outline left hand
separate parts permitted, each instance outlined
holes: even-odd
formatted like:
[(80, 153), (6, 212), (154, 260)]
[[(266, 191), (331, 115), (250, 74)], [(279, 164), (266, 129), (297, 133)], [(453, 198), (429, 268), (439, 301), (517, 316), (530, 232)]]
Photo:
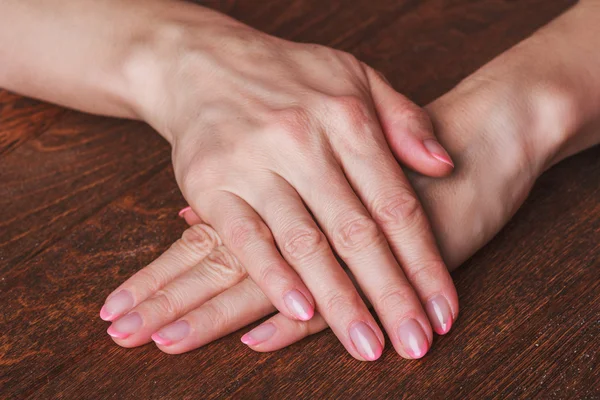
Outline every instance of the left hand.
[[(274, 306), (247, 274), (246, 270), (223, 244), (215, 231), (207, 225), (199, 224), (194, 212), (190, 211), (185, 216), (187, 221), (196, 224), (187, 229), (179, 240), (157, 259), (123, 283), (115, 293), (123, 289), (154, 292), (146, 300), (136, 307), (136, 311), (143, 314), (147, 324), (161, 328), (156, 332), (133, 335), (125, 338), (112, 337), (116, 343), (124, 347), (135, 347), (153, 340), (162, 351), (171, 354), (178, 354), (198, 348), (254, 322), (276, 311)], [(318, 312), (308, 322), (296, 321), (278, 313), (274, 318), (285, 326), (313, 326), (323, 329), (328, 326)], [(282, 336), (278, 343), (270, 340), (269, 351), (275, 343), (281, 347), (293, 343), (292, 339), (299, 335)], [(130, 313), (117, 320), (113, 324), (131, 325), (136, 323)], [(260, 340), (247, 335), (243, 341), (255, 349), (260, 350)], [(170, 277), (186, 270), (185, 277)], [(156, 291), (155, 287), (163, 288)], [(175, 322), (177, 317), (182, 318)]]

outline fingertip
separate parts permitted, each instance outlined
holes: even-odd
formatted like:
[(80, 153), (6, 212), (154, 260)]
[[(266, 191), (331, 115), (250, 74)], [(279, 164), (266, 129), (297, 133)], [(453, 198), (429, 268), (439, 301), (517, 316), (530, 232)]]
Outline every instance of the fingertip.
[(257, 349), (254, 347), (269, 341), (273, 337), (277, 331), (276, 326), (270, 322), (266, 322), (256, 327), (241, 337), (241, 341), (248, 346), (255, 350)]
[[(385, 133), (388, 144), (397, 161), (402, 165), (407, 167), (423, 175), (431, 177), (443, 177), (451, 174), (454, 169), (454, 162), (445, 149), (426, 131), (421, 129), (417, 130), (410, 127), (411, 124), (406, 125), (406, 120), (401, 123), (397, 123), (392, 130), (388, 129)], [(421, 139), (424, 135), (428, 139)]]
[(101, 319), (105, 321), (110, 322), (116, 317), (110, 313), (107, 311), (106, 306), (103, 306), (100, 311), (99, 315)]
[(291, 290), (283, 296), (284, 300), (289, 312), (293, 318), (302, 321), (307, 321), (311, 319), (314, 315), (314, 307), (308, 299), (303, 293), (298, 290)]
[(179, 211), (178, 216), (186, 221), (187, 224), (191, 226), (194, 225), (199, 224), (203, 222), (201, 218), (195, 213), (191, 207), (192, 206), (189, 206), (184, 208)]
[(454, 168), (447, 164), (437, 161), (427, 161), (427, 162), (411, 164), (405, 163), (409, 167), (414, 171), (422, 175), (433, 178), (442, 178), (451, 175), (454, 170)]
[(376, 330), (368, 324), (362, 321), (357, 321), (350, 326), (349, 331), (349, 337), (358, 355), (360, 355), (361, 359), (365, 361), (375, 361), (382, 355), (384, 346), (385, 344), (379, 336), (382, 336), (378, 328)]
[(454, 170), (455, 165), (447, 151), (434, 139), (424, 139), (416, 152), (409, 153), (408, 151), (400, 152), (399, 158), (400, 162), (407, 165), (415, 171), (426, 176), (433, 177), (444, 177), (450, 175)]
[(437, 140), (433, 139), (426, 139), (422, 142), (429, 155), (438, 161), (447, 165), (454, 169), (454, 164), (450, 156), (446, 150)]
[(151, 335), (151, 339), (155, 342), (155, 344), (162, 346), (169, 346), (174, 343), (170, 340), (166, 338), (161, 337), (158, 333), (155, 333)]
[[(426, 329), (420, 322), (413, 318), (410, 318), (401, 324), (398, 329), (397, 334), (402, 350), (403, 351), (398, 353), (403, 357), (409, 359), (419, 359), (425, 356), (430, 349), (432, 341), (430, 329)], [(428, 323), (427, 326), (429, 328)]]
[(182, 218), (183, 218), (186, 212), (192, 209), (190, 208), (192, 207), (188, 206), (184, 208), (179, 211), (178, 216)]
[(252, 344), (252, 339), (249, 333), (244, 334), (240, 339), (242, 343), (248, 346), (251, 346)]
[(123, 289), (108, 297), (101, 309), (99, 314), (101, 319), (108, 322), (112, 322), (119, 317), (132, 308), (135, 302), (133, 296), (129, 290)]
[(117, 331), (112, 324), (107, 330), (107, 334), (113, 338), (120, 339), (125, 339), (130, 336), (130, 334)]
[(450, 331), (456, 318), (456, 313), (454, 310), (457, 308), (452, 306), (452, 301), (442, 294), (438, 294), (428, 300), (425, 305), (425, 309), (432, 327), (435, 332), (439, 335), (445, 335)]

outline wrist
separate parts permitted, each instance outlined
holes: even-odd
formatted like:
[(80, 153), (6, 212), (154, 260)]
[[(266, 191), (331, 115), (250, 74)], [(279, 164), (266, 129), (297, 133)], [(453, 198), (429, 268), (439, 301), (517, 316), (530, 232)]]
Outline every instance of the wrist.
[(508, 51), (462, 82), (457, 88), (459, 92), (464, 91), (477, 93), (477, 101), (495, 105), (488, 110), (488, 116), (495, 119), (499, 134), (511, 140), (514, 145), (514, 154), (517, 158), (516, 164), (527, 167), (533, 180), (555, 163), (566, 146), (589, 120), (590, 116), (582, 105), (587, 102), (578, 87), (569, 77), (568, 72), (560, 67), (540, 68), (535, 53), (524, 51), (524, 47), (530, 43), (524, 43)]
[(506, 52), (463, 81), (455, 88), (427, 107), (435, 127), (436, 135), (455, 161), (456, 169), (450, 177), (440, 180), (409, 174), (430, 218), (444, 258), (450, 267), (457, 266), (492, 237), (514, 213), (526, 197), (535, 180), (545, 169), (564, 158), (599, 142), (600, 122), (600, 86), (597, 72), (600, 68), (599, 52), (581, 47), (594, 47), (593, 38), (578, 38), (581, 33), (593, 32), (597, 24), (580, 22), (582, 16), (599, 16), (600, 5), (589, 2), (597, 7), (591, 15), (576, 8), (527, 40)]
[[(215, 11), (199, 6), (187, 3), (172, 3), (160, 2), (153, 12), (143, 30), (138, 33), (136, 41), (130, 46), (126, 60), (123, 64), (123, 73), (126, 77), (128, 98), (139, 119), (143, 120), (152, 126), (172, 145), (176, 139), (174, 132), (177, 125), (185, 122), (172, 120), (183, 115), (194, 115), (189, 113), (177, 112), (173, 107), (185, 107), (185, 95), (182, 95), (193, 81), (209, 80), (217, 50), (223, 46), (228, 36), (243, 35), (239, 31), (252, 29), (239, 22)], [(195, 113), (199, 110), (189, 110)]]
[[(463, 81), (459, 85), (427, 107), (438, 138), (451, 155), (455, 163), (455, 172), (441, 183), (427, 178), (413, 178), (413, 182), (433, 223), (435, 233), (446, 261), (451, 268), (457, 266), (476, 249), (484, 245), (516, 211), (525, 199), (538, 176), (547, 168), (583, 120), (577, 107), (576, 93), (559, 81), (540, 74), (528, 66), (528, 57), (523, 57), (513, 49), (499, 57)], [(466, 207), (445, 200), (460, 191), (460, 203), (471, 205)], [(452, 224), (444, 224), (450, 217), (462, 231), (451, 230)]]

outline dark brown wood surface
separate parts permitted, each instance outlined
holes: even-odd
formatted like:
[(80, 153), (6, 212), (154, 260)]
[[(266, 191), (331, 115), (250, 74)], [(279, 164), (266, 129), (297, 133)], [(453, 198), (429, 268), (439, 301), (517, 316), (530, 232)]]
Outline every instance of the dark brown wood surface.
[[(600, 399), (600, 147), (594, 148), (561, 163), (542, 176), (523, 208), (497, 237), (454, 274), (461, 301), (461, 316), (450, 335), (436, 339), (433, 349), (422, 361), (404, 361), (388, 346), (379, 362), (365, 363), (352, 359), (328, 330), (280, 352), (257, 354), (239, 342), (241, 331), (197, 350), (177, 357), (163, 354), (153, 344), (134, 349), (118, 348), (105, 332), (107, 325), (97, 317), (106, 294), (134, 272), (148, 263), (176, 240), (186, 226), (175, 214), (184, 203), (173, 177), (167, 144), (154, 131), (140, 123), (85, 115), (0, 91), (0, 397), (9, 399), (154, 398), (392, 398), (437, 399), (487, 398)], [(225, 0), (208, 4), (271, 34), (299, 41), (319, 43), (347, 50), (386, 74), (397, 89), (423, 104), (442, 94), (475, 69), (525, 37), (574, 3), (568, 0)]]

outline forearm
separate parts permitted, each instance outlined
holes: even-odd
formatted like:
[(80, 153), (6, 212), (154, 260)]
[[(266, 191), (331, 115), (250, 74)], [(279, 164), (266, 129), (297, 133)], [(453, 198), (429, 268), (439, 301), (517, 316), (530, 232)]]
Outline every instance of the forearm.
[(92, 0), (2, 0), (0, 4), (0, 87), (25, 95), (88, 112), (118, 117), (139, 118), (142, 99), (146, 96), (156, 96), (156, 75), (152, 70), (157, 64), (154, 55), (155, 47), (161, 43), (157, 36), (180, 35), (184, 33), (170, 27), (184, 24), (190, 15), (194, 15), (194, 24), (208, 27), (235, 22), (225, 16), (205, 8), (177, 1), (107, 0), (102, 1)]
[[(557, 43), (557, 48), (561, 50), (555, 54), (553, 58), (558, 72), (562, 63), (564, 73), (554, 78), (558, 81), (563, 77), (567, 90), (575, 97), (573, 112), (577, 112), (577, 117), (570, 130), (565, 130), (566, 135), (560, 140), (555, 153), (547, 162), (548, 167), (573, 154), (600, 143), (600, 0), (582, 0), (579, 5), (573, 8), (570, 12), (547, 27), (540, 35), (547, 35), (548, 41)], [(540, 43), (538, 48), (543, 48), (544, 44)]]
[(562, 159), (600, 142), (600, 16), (600, 0), (582, 0), (577, 5), (521, 43), (488, 64), (475, 74), (473, 78), (493, 80), (503, 84), (521, 98), (512, 102), (530, 110), (530, 133), (522, 133), (528, 156), (537, 175)]

